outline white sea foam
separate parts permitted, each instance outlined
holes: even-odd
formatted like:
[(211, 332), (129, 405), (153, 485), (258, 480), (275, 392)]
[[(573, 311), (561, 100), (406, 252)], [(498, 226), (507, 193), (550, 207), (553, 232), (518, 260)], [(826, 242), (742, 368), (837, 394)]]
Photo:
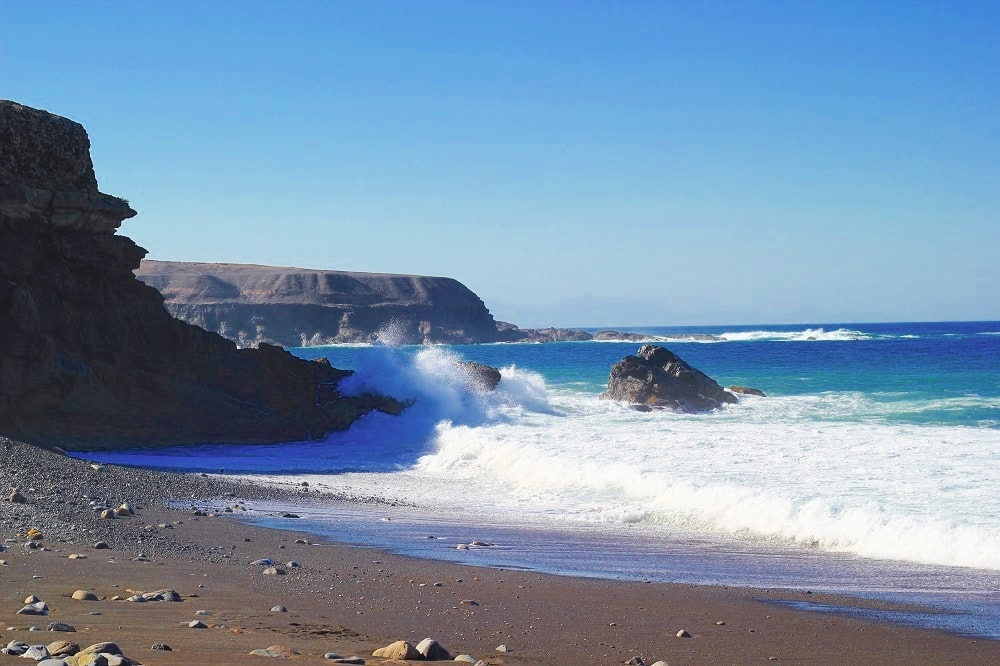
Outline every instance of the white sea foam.
[[(641, 413), (566, 386), (550, 391), (541, 375), (512, 366), (504, 368), (497, 392), (486, 392), (468, 383), (454, 353), (436, 346), (407, 355), (387, 347), (367, 356), (341, 388), (349, 392), (377, 391), (416, 402), (400, 417), (372, 414), (327, 441), (219, 452), (200, 450), (176, 454), (170, 467), (183, 463), (182, 456), (202, 467), (240, 465), (241, 470), (300, 475), (319, 471), (310, 481), (355, 494), (376, 494), (470, 521), (482, 518), (591, 526), (595, 530), (637, 526), (654, 534), (707, 538), (737, 549), (743, 544), (795, 545), (874, 558), (1000, 570), (1000, 429), (901, 424), (886, 416), (901, 408), (896, 396), (844, 392), (792, 397), (742, 398), (740, 403), (711, 414)], [(925, 409), (997, 409), (997, 400), (970, 396), (925, 402)], [(170, 453), (154, 452), (160, 462), (133, 457), (132, 463), (163, 465)], [(902, 409), (919, 412), (921, 404), (906, 404)]]
[(864, 332), (842, 328), (827, 331), (822, 328), (809, 328), (799, 331), (776, 331), (766, 330), (731, 332), (724, 332), (717, 336), (729, 341), (761, 341), (765, 340), (786, 341), (846, 341), (870, 339), (872, 337)]
[[(388, 352), (381, 362), (393, 364), (392, 373), (371, 367), (358, 371), (355, 389), (376, 388), (394, 395), (420, 395), (410, 417), (425, 424), (426, 449), (406, 468), (390, 474), (339, 474), (334, 481), (343, 489), (361, 493), (376, 480), (380, 494), (449, 513), (517, 516), (519, 520), (607, 525), (638, 524), (665, 531), (733, 540), (773, 541), (879, 558), (1000, 570), (1000, 509), (995, 502), (1000, 490), (1000, 432), (994, 429), (888, 425), (877, 420), (845, 420), (866, 412), (874, 417), (893, 407), (861, 394), (759, 399), (745, 398), (740, 405), (713, 414), (692, 416), (666, 412), (638, 413), (619, 404), (567, 390), (549, 393), (541, 376), (512, 367), (505, 369), (497, 395), (470, 392), (454, 375), (456, 356), (437, 348), (418, 352), (411, 365)], [(974, 397), (942, 401), (950, 406), (989, 403)]]

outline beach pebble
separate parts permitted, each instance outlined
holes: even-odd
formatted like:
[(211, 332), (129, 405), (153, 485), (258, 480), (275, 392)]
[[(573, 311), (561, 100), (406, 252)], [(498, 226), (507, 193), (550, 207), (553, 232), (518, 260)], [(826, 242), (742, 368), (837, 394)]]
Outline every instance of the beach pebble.
[(346, 658), (340, 657), (336, 657), (338, 658), (333, 658), (331, 663), (342, 664), (352, 664), (359, 665), (363, 666), (366, 662), (363, 658), (359, 657), (350, 657)]
[(104, 520), (112, 519), (116, 518), (115, 512), (110, 509), (106, 509), (101, 511), (99, 515), (101, 519), (106, 519)]
[(675, 634), (679, 638), (690, 638), (693, 636), (685, 629), (681, 629)]
[(93, 548), (99, 550), (110, 549), (110, 546), (104, 541), (98, 541), (93, 544)]
[(372, 656), (398, 660), (421, 660), (422, 656), (411, 643), (404, 641), (397, 641), (389, 645), (375, 650)]
[(290, 561), (286, 563), (286, 566), (293, 569), (298, 568), (302, 567), (301, 566), (298, 562), (294, 561)]
[(635, 656), (624, 662), (625, 666), (645, 666), (645, 660), (640, 656)]
[(211, 616), (212, 614), (211, 612), (207, 610), (199, 609), (200, 610), (196, 610), (194, 614), (200, 616)]
[(495, 652), (508, 653), (513, 651), (505, 644), (501, 644), (495, 648)]
[(198, 629), (206, 629), (207, 625), (199, 620), (193, 620), (187, 623), (187, 628)]
[(287, 646), (281, 645), (273, 645), (266, 648), (252, 650), (249, 654), (266, 657), (281, 658), (288, 658), (299, 654), (299, 652)]
[(38, 662), (38, 666), (68, 666), (67, 662), (64, 659), (51, 657)]
[(466, 544), (458, 544), (456, 547), (457, 550), (468, 550), (469, 548), (470, 547)]
[(448, 650), (436, 640), (431, 638), (424, 638), (416, 647), (417, 651), (422, 655), (425, 660), (452, 660), (452, 656)]
[(44, 645), (31, 645), (21, 654), (21, 658), (30, 659), (37, 661), (48, 659), (50, 655), (47, 649)]
[(154, 643), (150, 648), (151, 650), (162, 651), (172, 651), (172, 648), (168, 645), (164, 643)]
[(6, 498), (8, 502), (22, 504), (27, 503), (26, 497), (17, 489), (13, 489), (9, 496)]
[(262, 572), (265, 575), (285, 575), (285, 570), (274, 566), (265, 568)]
[(74, 553), (67, 556), (68, 559), (73, 560), (87, 559), (87, 556), (82, 554), (81, 554)]
[(149, 601), (181, 602), (183, 600), (180, 594), (175, 589), (163, 589), (153, 592), (142, 595)]
[(281, 605), (277, 605), (270, 608), (271, 612), (282, 613), (288, 612), (288, 610), (285, 606)]
[(51, 657), (58, 657), (71, 656), (77, 654), (81, 648), (77, 643), (63, 640), (57, 640), (47, 645), (46, 647)]
[(35, 595), (30, 595), (24, 599), (22, 603), (25, 604), (35, 604), (41, 601), (41, 599)]
[(47, 630), (51, 632), (76, 632), (75, 628), (67, 623), (59, 622), (52, 622), (47, 626)]
[(48, 606), (43, 602), (40, 601), (35, 603), (29, 604), (20, 609), (16, 614), (25, 615), (45, 616), (48, 615)]
[(287, 513), (282, 513), (280, 517), (288, 519), (296, 519), (301, 517), (300, 515), (293, 513), (285, 512)]
[(273, 566), (275, 562), (267, 558), (263, 558), (254, 561), (250, 563), (252, 565), (268, 567)]
[(722, 626), (726, 625), (726, 622), (724, 621), (717, 621), (715, 624), (718, 626)]
[(303, 544), (308, 545), (309, 542), (305, 539), (299, 538), (295, 540), (296, 545), (297, 544)]
[(323, 659), (335, 660), (344, 659), (340, 654), (332, 652), (328, 652), (323, 655)]
[(661, 660), (658, 661), (653, 663), (652, 666), (668, 666), (670, 665), (666, 662)]
[(480, 605), (478, 601), (471, 599), (462, 599), (460, 602), (461, 605), (474, 606), (478, 606)]
[(454, 661), (462, 663), (476, 664), (479, 660), (472, 656), (467, 654), (460, 654), (454, 658)]

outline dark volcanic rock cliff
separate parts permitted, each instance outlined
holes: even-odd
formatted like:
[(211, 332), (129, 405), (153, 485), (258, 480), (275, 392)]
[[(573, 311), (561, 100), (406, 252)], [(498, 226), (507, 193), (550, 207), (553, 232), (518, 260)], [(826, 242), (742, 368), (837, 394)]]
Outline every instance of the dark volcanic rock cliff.
[(169, 311), (180, 319), (218, 333), (245, 346), (267, 343), (288, 346), (382, 341), (400, 344), (490, 342), (499, 339), (496, 324), (481, 298), (452, 278), (329, 271), (256, 265), (145, 261), (135, 275), (162, 293)]
[(0, 101), (0, 420), (0, 434), (39, 444), (85, 449), (164, 445), (197, 442), (273, 442), (317, 437), (331, 430), (344, 428), (362, 414), (377, 408), (395, 412), (401, 405), (380, 397), (344, 398), (337, 393), (337, 382), (350, 372), (334, 369), (324, 362), (306, 362), (274, 347), (240, 350), (228, 340), (170, 317), (158, 292), (133, 277), (145, 251), (129, 239), (113, 234), (123, 220), (136, 215), (126, 201), (99, 192), (89, 153), (89, 139), (81, 124), (8, 101)]

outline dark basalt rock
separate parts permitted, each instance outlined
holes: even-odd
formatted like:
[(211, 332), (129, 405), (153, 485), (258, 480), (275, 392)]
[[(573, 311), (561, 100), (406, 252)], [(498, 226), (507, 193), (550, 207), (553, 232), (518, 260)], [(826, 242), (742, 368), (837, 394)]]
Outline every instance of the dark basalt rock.
[(728, 386), (727, 390), (737, 394), (746, 395), (751, 395), (761, 397), (766, 397), (766, 394), (760, 390), (752, 387), (735, 385), (736, 386)]
[(737, 398), (705, 374), (689, 365), (667, 349), (652, 345), (645, 345), (635, 356), (629, 355), (612, 367), (606, 392), (602, 394), (603, 398), (627, 402), (639, 409), (666, 408), (688, 413), (704, 412), (737, 402)]
[(498, 369), (488, 365), (472, 361), (464, 361), (457, 364), (463, 372), (471, 385), (488, 391), (494, 391), (501, 380), (501, 374)]
[(126, 201), (98, 192), (85, 129), (73, 121), (9, 101), (0, 101), (0, 314), (0, 434), (41, 445), (83, 450), (199, 443), (258, 443), (309, 439), (344, 427), (373, 409), (397, 413), (405, 406), (382, 396), (343, 397), (337, 390), (338, 382), (351, 372), (296, 358), (278, 347), (263, 345), (257, 349), (238, 349), (233, 342), (170, 317), (159, 293), (132, 275), (146, 251), (114, 232), (123, 220), (136, 215)]

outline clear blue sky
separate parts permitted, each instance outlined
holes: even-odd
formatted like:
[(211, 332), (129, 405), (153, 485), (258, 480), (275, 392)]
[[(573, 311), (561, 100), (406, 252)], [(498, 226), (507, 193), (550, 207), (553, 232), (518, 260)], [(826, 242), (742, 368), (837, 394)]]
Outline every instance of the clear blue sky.
[(0, 95), (84, 123), (102, 191), (128, 198), (140, 214), (121, 229), (158, 259), (245, 262), (333, 269), (451, 276), (477, 291), (498, 318), (533, 326), (1000, 319), (1000, 3), (996, 2), (307, 2), (28, 2), (0, 0)]

